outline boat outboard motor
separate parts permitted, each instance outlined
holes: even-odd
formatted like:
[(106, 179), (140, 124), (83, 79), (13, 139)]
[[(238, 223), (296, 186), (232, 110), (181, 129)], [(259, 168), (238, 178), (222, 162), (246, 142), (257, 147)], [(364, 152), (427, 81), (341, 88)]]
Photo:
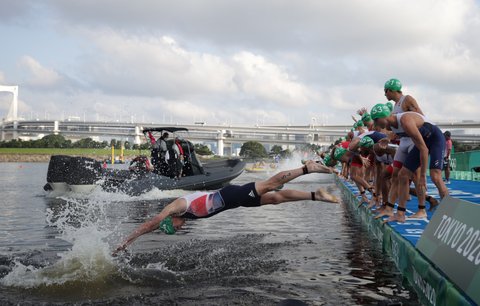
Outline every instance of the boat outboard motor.
[(70, 188), (75, 192), (84, 193), (89, 192), (95, 188), (95, 184), (99, 179), (101, 175), (102, 170), (102, 166), (100, 162), (95, 160), (91, 158), (83, 157), (73, 157), (70, 166), (70, 170), (66, 178), (66, 181)]
[(70, 170), (70, 166), (72, 158), (71, 156), (61, 155), (53, 155), (50, 159), (47, 175), (47, 183), (44, 187), (44, 190), (48, 191), (51, 190), (59, 192), (66, 192), (70, 190), (66, 182), (66, 178)]

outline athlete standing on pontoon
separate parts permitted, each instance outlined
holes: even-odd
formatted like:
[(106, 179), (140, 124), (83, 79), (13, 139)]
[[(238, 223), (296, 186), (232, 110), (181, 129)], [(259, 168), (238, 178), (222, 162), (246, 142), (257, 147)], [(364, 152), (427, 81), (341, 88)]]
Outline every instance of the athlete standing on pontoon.
[[(438, 189), (440, 197), (442, 198), (448, 195), (448, 190), (442, 180), (441, 173), (445, 143), (445, 139), (439, 128), (422, 115), (416, 112), (405, 112), (397, 114), (392, 113), (386, 105), (382, 104), (377, 104), (372, 108), (371, 115), (374, 120), (376, 125), (389, 130), (395, 130), (395, 134), (401, 137), (410, 137), (415, 146), (406, 154), (403, 166), (400, 170), (398, 176), (398, 191), (399, 199), (397, 213), (390, 217), (387, 221), (405, 222), (406, 203), (409, 192), (409, 179), (411, 179), (418, 168), (420, 168), (420, 173), (417, 184), (418, 210), (415, 214), (409, 217), (416, 218), (426, 218), (427, 216), (425, 209), (426, 183), (426, 176), (427, 166), (430, 170), (430, 175), (431, 179)], [(387, 203), (391, 210), (394, 204)]]
[(252, 182), (241, 186), (235, 185), (230, 185), (216, 191), (204, 192), (197, 192), (177, 199), (168, 205), (158, 214), (150, 220), (137, 227), (127, 238), (124, 242), (117, 247), (114, 254), (124, 249), (140, 236), (153, 231), (158, 228), (168, 234), (173, 234), (183, 226), (186, 219), (190, 219), (207, 218), (226, 210), (236, 208), (241, 206), (248, 207), (257, 207), (263, 205), (305, 200), (322, 201), (336, 203), (339, 201), (336, 197), (328, 193), (324, 189), (319, 189), (314, 192), (309, 192), (294, 190), (282, 190), (274, 192), (278, 187), (302, 175), (310, 173), (332, 173), (332, 169), (309, 160), (304, 167), (281, 172), (275, 175), (266, 181)]

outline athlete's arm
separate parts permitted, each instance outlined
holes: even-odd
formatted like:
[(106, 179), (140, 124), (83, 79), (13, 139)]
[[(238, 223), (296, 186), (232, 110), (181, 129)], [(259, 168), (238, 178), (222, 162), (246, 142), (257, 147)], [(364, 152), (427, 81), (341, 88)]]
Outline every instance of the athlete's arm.
[(361, 140), (361, 138), (357, 137), (353, 138), (349, 145), (348, 150), (353, 151), (357, 151), (359, 144)]
[(414, 98), (408, 95), (407, 95), (403, 104), (404, 111), (411, 111), (419, 113), (423, 115), (424, 115), (417, 102)]
[(166, 218), (170, 216), (178, 215), (184, 213), (187, 207), (185, 199), (179, 198), (174, 201), (168, 205), (158, 214), (156, 216), (137, 227), (126, 239), (122, 244), (120, 244), (114, 252), (114, 256), (118, 252), (125, 249), (129, 245), (140, 236), (153, 231), (159, 227), (159, 223)]

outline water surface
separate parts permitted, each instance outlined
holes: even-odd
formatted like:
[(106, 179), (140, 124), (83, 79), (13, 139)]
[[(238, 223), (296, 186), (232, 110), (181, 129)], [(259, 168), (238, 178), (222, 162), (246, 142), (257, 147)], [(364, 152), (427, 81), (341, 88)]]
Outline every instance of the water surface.
[[(119, 305), (145, 304), (218, 305), (232, 304), (243, 305), (274, 305), (284, 299), (299, 299), (311, 305), (376, 305), (380, 302), (395, 300), (407, 305), (418, 305), (417, 297), (373, 239), (343, 203), (339, 205), (307, 201), (255, 208), (240, 208), (224, 212), (208, 219), (189, 221), (183, 231), (171, 236), (156, 232), (141, 236), (125, 255), (115, 258), (110, 256), (111, 250), (138, 225), (158, 212), (173, 199), (187, 193), (183, 191), (152, 191), (136, 198), (119, 193), (107, 193), (99, 189), (89, 195), (69, 194), (51, 198), (42, 188), (45, 183), (47, 164), (37, 163), (2, 163), (0, 167), (0, 189), (2, 193), (0, 200), (0, 304), (86, 304)], [(311, 174), (286, 184), (284, 188), (314, 190), (321, 186), (341, 196), (330, 175)], [(240, 184), (263, 179), (269, 175), (244, 173), (232, 183)]]

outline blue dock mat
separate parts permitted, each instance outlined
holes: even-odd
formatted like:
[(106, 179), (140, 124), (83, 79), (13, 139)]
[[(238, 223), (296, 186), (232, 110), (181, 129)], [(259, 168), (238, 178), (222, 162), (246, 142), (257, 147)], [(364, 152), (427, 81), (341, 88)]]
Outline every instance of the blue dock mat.
[[(434, 212), (429, 212), (427, 211), (428, 219), (407, 219), (405, 223), (391, 222), (389, 223), (392, 228), (411, 243), (414, 247), (416, 245)], [(480, 204), (480, 182), (476, 181), (451, 180), (451, 183), (447, 185), (449, 192), (452, 197), (478, 204)], [(411, 200), (407, 202), (407, 211), (406, 213), (407, 217), (417, 211), (418, 207), (418, 201), (416, 197), (412, 196)], [(428, 194), (440, 201), (438, 191), (435, 186), (431, 181), (429, 177), (427, 183)], [(353, 182), (342, 180), (343, 184), (354, 194), (359, 194), (359, 190)], [(428, 210), (429, 205), (427, 201), (427, 210)], [(366, 206), (368, 204), (362, 204)]]

